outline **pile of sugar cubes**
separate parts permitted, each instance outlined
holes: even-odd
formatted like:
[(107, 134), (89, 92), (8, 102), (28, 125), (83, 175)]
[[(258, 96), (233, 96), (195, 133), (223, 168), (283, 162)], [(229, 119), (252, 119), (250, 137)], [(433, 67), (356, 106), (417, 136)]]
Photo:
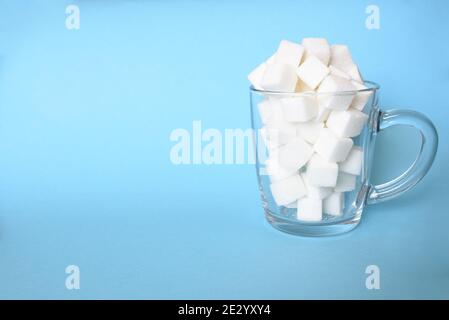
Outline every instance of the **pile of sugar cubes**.
[[(318, 38), (304, 38), (300, 44), (285, 40), (281, 41), (276, 53), (250, 73), (248, 77), (254, 88), (260, 91), (265, 98), (257, 104), (262, 124), (261, 134), (268, 149), (268, 157), (264, 164), (270, 179), (271, 193), (278, 206), (297, 209), (297, 219), (305, 221), (321, 221), (325, 214), (332, 216), (343, 215), (345, 203), (345, 193), (355, 190), (357, 177), (361, 174), (363, 157), (363, 148), (354, 145), (353, 138), (359, 136), (369, 117), (363, 110), (373, 91), (359, 91), (367, 89), (346, 45), (330, 45), (326, 39)], [(272, 94), (279, 91), (286, 94)]]

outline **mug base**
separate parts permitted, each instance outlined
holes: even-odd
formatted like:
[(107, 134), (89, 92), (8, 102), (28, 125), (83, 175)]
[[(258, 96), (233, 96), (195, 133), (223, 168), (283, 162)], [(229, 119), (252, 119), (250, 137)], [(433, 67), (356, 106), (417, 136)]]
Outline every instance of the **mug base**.
[(351, 231), (359, 224), (361, 216), (360, 213), (346, 220), (342, 220), (337, 222), (322, 222), (310, 223), (298, 221), (293, 221), (289, 219), (283, 218), (278, 215), (273, 214), (270, 210), (265, 210), (265, 216), (268, 222), (275, 228), (283, 232), (298, 236), (311, 237), (317, 237), (332, 236), (342, 234)]

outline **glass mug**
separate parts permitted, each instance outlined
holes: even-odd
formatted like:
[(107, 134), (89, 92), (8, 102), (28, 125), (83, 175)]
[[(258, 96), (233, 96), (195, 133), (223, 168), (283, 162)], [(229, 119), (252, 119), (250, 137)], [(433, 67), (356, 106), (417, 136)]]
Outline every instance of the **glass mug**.
[[(306, 236), (327, 236), (339, 234), (350, 231), (357, 226), (360, 221), (364, 206), (377, 203), (395, 198), (406, 192), (419, 182), (429, 170), (436, 154), (438, 143), (438, 136), (435, 128), (431, 121), (422, 114), (408, 110), (393, 110), (381, 111), (378, 106), (378, 96), (379, 86), (373, 82), (365, 81), (366, 89), (354, 91), (327, 93), (310, 92), (294, 93), (287, 93), (258, 90), (250, 86), (251, 116), (256, 156), (256, 166), (259, 189), (266, 218), (273, 227), (290, 234)], [(317, 99), (338, 98), (349, 96), (366, 95), (365, 100), (369, 96), (362, 110), (368, 118), (359, 136), (353, 138), (354, 145), (362, 148), (362, 166), (361, 173), (357, 176), (355, 190), (344, 193), (344, 205), (341, 215), (336, 216), (323, 213), (322, 220), (311, 222), (300, 220), (296, 217), (296, 208), (292, 206), (280, 206), (276, 204), (270, 189), (271, 180), (265, 171), (265, 162), (270, 153), (264, 138), (264, 125), (259, 112), (258, 105), (263, 99), (280, 99), (290, 97), (299, 97), (303, 95), (312, 95)], [(417, 157), (411, 166), (403, 173), (396, 178), (379, 185), (370, 185), (370, 176), (376, 139), (378, 132), (395, 125), (403, 125), (410, 126), (418, 130), (421, 136), (421, 146)]]

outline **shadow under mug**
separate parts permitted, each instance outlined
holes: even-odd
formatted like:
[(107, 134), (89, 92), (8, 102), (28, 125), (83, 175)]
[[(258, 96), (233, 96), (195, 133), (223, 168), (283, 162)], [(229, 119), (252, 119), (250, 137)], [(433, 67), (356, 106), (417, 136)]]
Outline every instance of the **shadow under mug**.
[[(287, 93), (266, 91), (250, 88), (251, 110), (251, 117), (256, 155), (256, 166), (259, 189), (266, 218), (271, 225), (280, 230), (291, 234), (305, 236), (329, 236), (347, 232), (355, 228), (360, 221), (364, 206), (392, 199), (399, 196), (409, 190), (423, 178), (431, 166), (437, 151), (438, 137), (435, 127), (427, 117), (415, 111), (394, 109), (382, 111), (378, 106), (378, 96), (379, 86), (373, 82), (365, 81), (366, 89), (348, 92), (322, 93), (309, 92), (299, 93)], [(360, 95), (370, 95), (362, 110), (369, 117), (360, 135), (353, 138), (354, 146), (359, 146), (363, 151), (361, 174), (357, 176), (355, 189), (349, 192), (345, 192), (343, 212), (338, 216), (323, 214), (322, 221), (310, 222), (297, 219), (296, 213), (297, 208), (277, 205), (270, 190), (271, 181), (265, 170), (265, 161), (269, 156), (269, 151), (261, 134), (264, 125), (260, 116), (258, 105), (263, 99), (278, 99), (297, 96), (314, 94), (317, 99), (331, 96)], [(383, 129), (398, 125), (411, 126), (420, 132), (421, 140), (421, 146), (415, 160), (407, 170), (397, 177), (385, 183), (373, 186), (370, 182), (370, 177), (377, 133)]]

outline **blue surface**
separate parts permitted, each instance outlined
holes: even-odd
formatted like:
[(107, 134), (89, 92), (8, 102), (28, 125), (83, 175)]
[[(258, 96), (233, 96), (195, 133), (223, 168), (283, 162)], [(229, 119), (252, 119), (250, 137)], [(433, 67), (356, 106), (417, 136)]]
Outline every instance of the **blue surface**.
[[(370, 1), (346, 1), (344, 6), (328, 1), (229, 2), (220, 4), (212, 1), (73, 1), (81, 9), (81, 30), (65, 29), (65, 8), (69, 1), (0, 1), (0, 9), (0, 298), (363, 298), (449, 298), (449, 211), (446, 203), (449, 189), (449, 123), (449, 44), (447, 40), (449, 3), (445, 1), (376, 1), (381, 13), (381, 30), (365, 29), (365, 8)], [(418, 186), (399, 199), (367, 208), (360, 226), (349, 234), (332, 238), (310, 239), (291, 236), (272, 229), (264, 219), (256, 183), (255, 171), (252, 165), (173, 166), (169, 160), (170, 132), (176, 128), (191, 128), (193, 120), (201, 120), (205, 128), (246, 128), (250, 126), (247, 75), (252, 68), (271, 54), (283, 38), (299, 41), (304, 36), (323, 36), (333, 43), (348, 43), (366, 78), (382, 84), (382, 105), (410, 107), (432, 118), (440, 134), (440, 148), (432, 170)], [(391, 129), (379, 138), (374, 181), (380, 181), (400, 173), (412, 160), (418, 146), (416, 133), (406, 129)], [(365, 289), (365, 266), (376, 263), (381, 269), (381, 290)], [(74, 264), (81, 268), (81, 290), (65, 289), (65, 266)]]

